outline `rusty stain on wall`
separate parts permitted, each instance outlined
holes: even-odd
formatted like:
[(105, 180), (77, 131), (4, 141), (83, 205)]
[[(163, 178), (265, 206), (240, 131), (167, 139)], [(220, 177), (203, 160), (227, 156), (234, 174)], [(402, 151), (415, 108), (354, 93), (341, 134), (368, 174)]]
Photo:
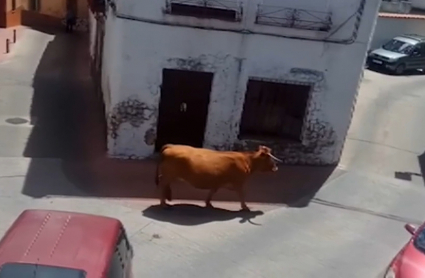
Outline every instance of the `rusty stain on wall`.
[(130, 124), (134, 127), (139, 127), (145, 122), (149, 120), (156, 115), (156, 107), (149, 106), (145, 103), (138, 100), (139, 99), (131, 98), (124, 101), (120, 102), (114, 106), (108, 118), (108, 135), (115, 139), (118, 137), (118, 130), (121, 124), (126, 123)]

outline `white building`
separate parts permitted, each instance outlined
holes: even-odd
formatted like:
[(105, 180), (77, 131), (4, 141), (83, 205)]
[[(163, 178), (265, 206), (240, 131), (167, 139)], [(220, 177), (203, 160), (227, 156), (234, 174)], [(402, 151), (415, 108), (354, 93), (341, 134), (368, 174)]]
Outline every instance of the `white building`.
[(102, 17), (91, 15), (92, 45), (91, 50), (94, 57), (101, 55), (102, 49), (96, 45), (96, 30), (104, 29), (102, 64), (97, 64), (101, 71), (101, 81), (108, 121), (108, 152), (111, 157), (143, 158), (151, 155), (165, 143), (179, 143), (223, 150), (230, 149), (253, 149), (260, 143), (272, 147), (276, 155), (288, 163), (305, 164), (334, 164), (338, 162), (351, 119), (367, 49), (376, 20), (380, 0), (186, 0), (110, 0), (105, 7), (104, 27)]

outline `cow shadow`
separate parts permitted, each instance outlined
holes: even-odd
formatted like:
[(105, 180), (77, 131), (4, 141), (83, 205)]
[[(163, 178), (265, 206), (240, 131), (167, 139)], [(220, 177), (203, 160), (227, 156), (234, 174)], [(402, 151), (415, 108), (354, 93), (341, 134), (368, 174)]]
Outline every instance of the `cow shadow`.
[(212, 222), (216, 222), (229, 221), (240, 217), (239, 223), (244, 223), (248, 222), (255, 225), (256, 224), (250, 221), (258, 216), (265, 214), (264, 212), (259, 210), (253, 211), (242, 211), (244, 210), (234, 211), (215, 207), (211, 208), (207, 208), (202, 206), (189, 204), (177, 204), (173, 205), (170, 205), (166, 210), (159, 205), (154, 205), (149, 207), (142, 211), (142, 215), (151, 219), (163, 222), (168, 222), (174, 224), (188, 226), (193, 226), (200, 225)]

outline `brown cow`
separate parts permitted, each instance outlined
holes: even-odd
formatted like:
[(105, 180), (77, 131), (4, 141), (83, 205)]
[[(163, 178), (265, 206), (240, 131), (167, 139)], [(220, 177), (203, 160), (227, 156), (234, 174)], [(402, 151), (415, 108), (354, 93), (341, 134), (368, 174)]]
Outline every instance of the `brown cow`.
[(161, 159), (157, 167), (156, 180), (156, 184), (161, 189), (160, 203), (162, 207), (167, 207), (166, 199), (171, 201), (171, 191), (170, 184), (175, 181), (179, 180), (184, 181), (199, 189), (208, 189), (209, 193), (206, 199), (206, 207), (212, 207), (211, 200), (218, 189), (224, 187), (236, 191), (240, 199), (242, 209), (249, 210), (245, 202), (245, 195), (244, 184), (249, 175), (254, 172), (274, 172), (278, 170), (275, 161), (281, 161), (273, 156), (270, 148), (263, 146), (259, 146), (258, 150), (253, 152), (218, 151), (201, 148), (196, 148), (188, 146), (167, 144), (161, 149)]

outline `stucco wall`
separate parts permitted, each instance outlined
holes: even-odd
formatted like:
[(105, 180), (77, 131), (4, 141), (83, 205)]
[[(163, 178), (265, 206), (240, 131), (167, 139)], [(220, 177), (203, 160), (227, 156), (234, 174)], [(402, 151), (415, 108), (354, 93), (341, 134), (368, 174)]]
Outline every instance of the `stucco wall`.
[[(294, 35), (306, 38), (326, 38), (330, 33), (254, 25), (257, 1), (249, 1), (245, 11), (242, 23), (234, 23), (164, 15), (162, 1), (127, 1), (118, 2), (117, 10), (123, 14), (180, 24), (189, 24), (206, 27), (217, 26), (233, 31), (216, 31), (159, 25), (117, 18), (109, 11), (106, 27), (103, 80), (103, 89), (111, 98), (107, 109), (109, 113), (109, 129), (108, 148), (110, 156), (143, 158), (153, 153), (154, 141), (149, 135), (155, 134), (163, 68), (195, 69), (214, 73), (204, 145), (208, 148), (227, 149), (234, 147), (235, 143), (247, 147), (258, 142), (246, 141), (240, 142), (237, 138), (240, 120), (248, 78), (264, 78), (284, 82), (300, 82), (313, 84), (313, 89), (309, 103), (302, 144), (294, 144), (284, 147), (278, 142), (266, 142), (275, 149), (276, 154), (289, 163), (316, 164), (332, 164), (338, 161), (350, 121), (366, 51), (380, 1), (367, 1), (356, 41), (348, 45), (282, 38), (275, 35)], [(310, 8), (321, 11), (332, 11), (335, 28), (354, 14), (361, 0), (333, 1), (314, 1), (315, 6)], [(337, 39), (350, 38), (356, 25), (353, 20), (337, 30), (333, 37)], [(270, 33), (276, 36), (245, 34), (238, 31), (242, 25), (245, 30)], [(308, 8), (312, 1), (298, 1), (297, 6)], [(278, 0), (264, 0), (268, 5), (276, 5)], [(293, 1), (286, 0), (286, 7), (295, 7)]]
[[(115, 18), (108, 14), (108, 20), (105, 21), (105, 31), (103, 50), (101, 83), (105, 107), (105, 112), (108, 114), (111, 109), (111, 104), (112, 92), (116, 93), (120, 91), (119, 88), (122, 76), (121, 67), (123, 63), (122, 56), (118, 53), (122, 53), (121, 28), (122, 30), (123, 21)], [(108, 144), (112, 144), (108, 146), (109, 149), (113, 149), (113, 143), (108, 139)]]
[(380, 46), (390, 39), (398, 35), (407, 34), (414, 34), (425, 35), (425, 19), (399, 18), (395, 18), (379, 17), (376, 26), (372, 41), (370, 46), (372, 49)]
[(95, 51), (96, 33), (97, 23), (94, 14), (90, 11), (92, 10), (88, 10), (88, 17), (89, 35), (90, 36), (89, 43), (89, 50), (90, 56), (93, 60), (94, 58)]

